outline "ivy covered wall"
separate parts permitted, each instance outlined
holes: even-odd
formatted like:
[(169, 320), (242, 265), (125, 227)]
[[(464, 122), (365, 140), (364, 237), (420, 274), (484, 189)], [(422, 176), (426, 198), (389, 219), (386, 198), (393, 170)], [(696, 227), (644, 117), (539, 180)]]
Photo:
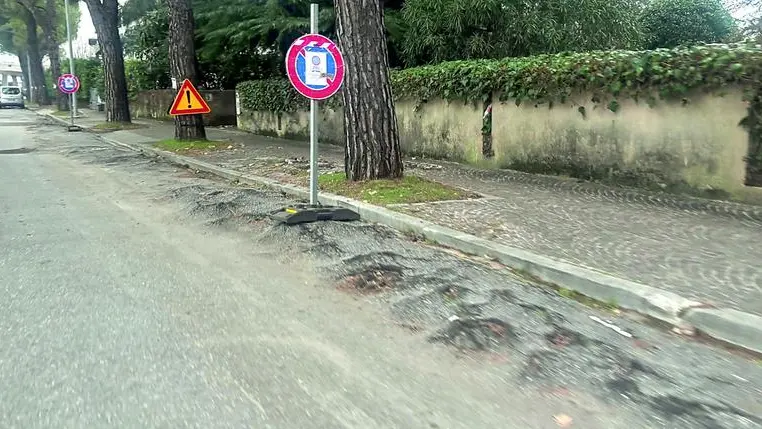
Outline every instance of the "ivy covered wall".
[[(690, 120), (694, 102), (700, 101), (701, 116), (727, 102), (712, 105), (706, 97), (729, 97), (743, 108), (743, 117), (725, 116), (718, 129), (743, 128), (745, 141), (732, 143), (745, 145), (744, 152), (752, 155), (746, 176), (750, 184), (762, 185), (758, 173), (762, 149), (756, 129), (762, 124), (745, 113), (758, 111), (759, 97), (754, 97), (762, 79), (762, 49), (751, 45), (710, 45), (648, 51), (609, 51), (563, 54), (496, 60), (457, 61), (392, 72), (393, 92), (398, 101), (405, 104), (403, 121), (433, 122), (423, 116), (436, 109), (442, 121), (435, 132), (422, 137), (429, 154), (476, 162), (493, 154), (492, 147), (472, 150), (472, 139), (465, 143), (468, 147), (460, 151), (442, 150), (433, 143), (439, 140), (451, 146), (453, 141), (440, 128), (449, 126), (455, 131), (452, 115), (442, 114), (439, 103), (442, 99), (460, 114), (480, 115), (491, 102), (497, 112), (507, 112), (499, 106), (513, 105), (549, 110), (575, 108), (574, 120), (584, 124), (593, 111), (606, 111), (613, 115), (607, 119), (624, 125), (628, 120), (627, 108), (632, 111), (650, 108), (688, 109), (674, 117), (684, 122)], [(623, 177), (638, 185), (701, 189), (721, 185), (731, 191), (728, 177), (738, 175), (727, 173), (722, 181), (705, 177), (716, 173), (718, 163), (735, 164), (746, 160), (709, 160), (700, 157), (707, 165), (698, 169), (693, 165), (684, 165), (691, 172), (677, 178), (674, 174), (661, 175), (655, 180), (632, 180), (631, 175), (648, 174), (653, 176), (653, 162), (625, 156), (620, 147), (623, 143), (604, 121), (579, 126), (599, 148), (608, 144), (612, 153), (621, 153), (618, 160), (612, 156), (584, 159), (574, 154), (567, 156), (540, 156), (541, 162), (527, 160), (527, 151), (504, 139), (507, 125), (521, 127), (510, 115), (500, 114), (500, 124), (492, 123), (492, 115), (486, 115), (479, 140), (499, 148), (492, 162), (499, 166), (556, 174), (566, 174), (586, 179), (619, 181)], [(308, 104), (286, 80), (243, 82), (238, 87), (243, 112), (268, 112), (281, 116), (307, 111)], [(677, 160), (693, 137), (684, 133), (670, 141), (670, 128), (661, 122), (662, 136), (630, 133), (625, 144), (664, 148), (669, 155), (648, 152), (650, 158), (668, 157), (672, 160), (669, 168), (692, 162)], [(553, 146), (546, 141), (531, 142), (533, 152), (558, 150), (558, 141), (571, 139), (573, 135), (556, 134)], [(554, 126), (552, 115), (533, 115), (534, 127), (570, 127), (565, 119)], [(341, 97), (337, 96), (323, 104), (325, 108), (341, 109)], [(732, 142), (704, 142), (701, 150)], [(547, 139), (549, 134), (540, 133), (536, 138)], [(591, 159), (607, 165), (590, 165)], [(658, 139), (657, 144), (638, 139)], [(674, 126), (686, 130), (688, 126), (682, 123)], [(681, 183), (660, 183), (671, 179)], [(628, 154), (646, 152), (629, 150)], [(648, 115), (640, 111), (641, 120)]]

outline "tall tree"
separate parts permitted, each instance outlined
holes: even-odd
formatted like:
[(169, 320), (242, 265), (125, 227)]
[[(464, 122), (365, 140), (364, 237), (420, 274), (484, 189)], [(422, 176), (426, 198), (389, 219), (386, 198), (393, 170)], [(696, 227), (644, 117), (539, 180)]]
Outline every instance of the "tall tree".
[(106, 121), (111, 122), (122, 122), (127, 123), (131, 122), (127, 84), (124, 63), (124, 55), (122, 43), (119, 32), (119, 5), (117, 0), (83, 0), (88, 7), (96, 32), (102, 56), (104, 69), (104, 78)]
[[(179, 82), (189, 79), (194, 85), (198, 87), (198, 67), (195, 50), (194, 39), (195, 24), (190, 0), (167, 0), (169, 12), (169, 59), (172, 76)], [(175, 138), (182, 140), (191, 140), (206, 139), (206, 136), (202, 114), (175, 116)]]
[[(60, 47), (61, 39), (58, 26), (58, 6), (56, 0), (46, 0), (42, 1), (34, 0), (18, 0), (34, 17), (42, 32), (44, 44), (50, 63), (51, 74), (54, 79), (61, 75)], [(56, 103), (59, 110), (66, 110), (68, 107), (68, 96), (57, 90), (55, 92)]]
[(336, 0), (337, 31), (339, 44), (345, 57), (345, 78), (342, 93), (344, 103), (345, 143), (345, 170), (348, 180), (354, 181), (387, 178), (399, 178), (403, 176), (403, 166), (397, 121), (389, 74), (389, 63), (381, 0)]
[[(33, 86), (36, 90), (32, 101), (41, 105), (46, 105), (50, 104), (45, 81), (40, 52), (41, 48), (38, 36), (38, 25), (33, 13), (18, 0), (0, 0), (0, 50), (17, 55), (23, 65), (23, 71), (27, 71), (27, 58), (31, 59), (32, 71), (32, 77), (31, 82), (27, 82), (27, 87)], [(26, 73), (23, 78), (28, 81)]]
[(26, 31), (25, 37), (26, 39), (27, 52), (31, 66), (32, 84), (36, 89), (34, 92), (35, 97), (34, 101), (40, 105), (50, 105), (51, 101), (49, 95), (42, 63), (42, 58), (37, 30), (37, 22), (31, 11), (19, 4), (18, 11), (21, 19), (24, 23)]
[(762, 43), (762, 0), (725, 0), (725, 6), (739, 18), (742, 35), (755, 39), (758, 43)]
[(401, 14), (406, 28), (402, 44), (407, 66), (411, 66), (453, 60), (485, 58), (498, 58), (570, 51), (582, 51), (602, 49), (624, 49), (639, 48), (641, 44), (641, 31), (638, 20), (642, 5), (642, 0), (538, 0), (532, 1), (510, 0), (406, 0)]
[(148, 13), (157, 10), (163, 3), (159, 0), (128, 0), (123, 3), (121, 10), (121, 19), (123, 25), (127, 26), (143, 18)]
[(672, 48), (682, 44), (709, 43), (723, 42), (735, 32), (735, 21), (721, 0), (653, 0), (645, 8), (642, 19), (646, 37), (648, 49), (665, 48)]

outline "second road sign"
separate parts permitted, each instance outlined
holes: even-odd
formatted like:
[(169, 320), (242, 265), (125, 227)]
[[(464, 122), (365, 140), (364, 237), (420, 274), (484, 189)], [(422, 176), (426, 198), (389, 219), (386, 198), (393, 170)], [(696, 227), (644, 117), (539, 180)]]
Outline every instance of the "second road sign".
[(174, 116), (200, 114), (207, 114), (211, 112), (211, 109), (207, 103), (193, 85), (190, 80), (186, 79), (181, 86), (169, 111), (169, 114)]
[(73, 94), (77, 92), (80, 88), (80, 82), (76, 75), (66, 73), (60, 76), (57, 81), (57, 84), (59, 91), (65, 94)]
[(309, 99), (318, 100), (324, 100), (336, 94), (342, 85), (344, 77), (344, 62), (343, 57), (335, 43), (326, 37), (318, 34), (306, 34), (295, 41), (290, 47), (286, 56), (286, 69), (289, 80), (298, 92)]

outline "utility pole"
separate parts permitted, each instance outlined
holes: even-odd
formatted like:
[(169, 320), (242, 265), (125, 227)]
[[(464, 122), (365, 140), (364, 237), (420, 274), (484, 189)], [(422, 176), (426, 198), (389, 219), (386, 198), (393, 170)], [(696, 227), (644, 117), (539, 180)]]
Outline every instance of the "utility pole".
[[(65, 12), (65, 17), (67, 36), (69, 51), (69, 63), (70, 69), (69, 74), (75, 75), (73, 43), (71, 35), (71, 29), (69, 13), (69, 0), (64, 0)], [(70, 106), (73, 116), (77, 116), (77, 94), (75, 93), (70, 95), (71, 99)], [(58, 77), (54, 77), (55, 80)]]

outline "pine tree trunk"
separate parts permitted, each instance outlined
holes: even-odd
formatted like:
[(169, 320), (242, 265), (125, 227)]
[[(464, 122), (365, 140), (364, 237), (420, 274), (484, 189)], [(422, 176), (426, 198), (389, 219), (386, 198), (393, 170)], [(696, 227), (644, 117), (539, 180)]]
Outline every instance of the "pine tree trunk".
[(403, 176), (403, 166), (397, 122), (389, 75), (387, 46), (383, 22), (383, 11), (380, 0), (335, 0), (339, 45), (345, 60), (345, 78), (342, 90), (344, 105), (344, 120), (346, 132), (345, 153), (345, 170), (348, 180), (354, 181), (384, 178), (399, 178)]
[(34, 100), (30, 100), (42, 106), (51, 104), (47, 86), (45, 82), (45, 78), (37, 33), (37, 22), (32, 13), (25, 8), (21, 8), (21, 15), (26, 27), (27, 42), (28, 48), (29, 60), (31, 67), (32, 80), (31, 84), (34, 88)]
[(119, 32), (119, 25), (118, 4), (117, 0), (84, 0), (88, 7), (97, 34), (97, 38), (100, 45), (104, 71), (104, 93), (106, 116), (106, 122), (116, 122), (131, 123), (131, 118), (128, 97), (128, 91), (124, 65), (123, 47)]
[[(44, 35), (47, 47), (48, 57), (50, 61), (52, 78), (56, 81), (61, 74), (60, 47), (60, 43), (57, 36), (57, 27), (58, 22), (56, 0), (46, 0), (46, 8), (41, 12), (37, 18)], [(55, 93), (58, 110), (68, 110), (68, 105), (69, 95), (62, 93), (57, 87)]]
[[(169, 12), (169, 60), (172, 76), (177, 80), (178, 84), (188, 79), (198, 88), (198, 69), (194, 44), (195, 24), (190, 0), (167, 0)], [(206, 140), (206, 135), (202, 114), (175, 116), (175, 138), (179, 140)]]
[(16, 54), (18, 58), (22, 73), (22, 77), (26, 91), (25, 90), (25, 95), (28, 102), (32, 102), (29, 91), (31, 84), (29, 81), (29, 71), (27, 63), (26, 51), (22, 51)]

